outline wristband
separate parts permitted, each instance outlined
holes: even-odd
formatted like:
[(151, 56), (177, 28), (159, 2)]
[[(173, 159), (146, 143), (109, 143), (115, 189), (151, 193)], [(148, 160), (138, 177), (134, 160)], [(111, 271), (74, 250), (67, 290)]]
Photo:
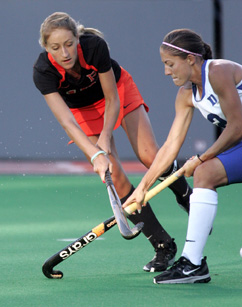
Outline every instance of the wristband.
[(200, 158), (200, 155), (198, 153), (196, 156), (200, 161), (201, 163), (205, 162)]
[(91, 162), (93, 165), (94, 160), (101, 154), (106, 155), (106, 152), (102, 150), (101, 150), (97, 152), (91, 157)]

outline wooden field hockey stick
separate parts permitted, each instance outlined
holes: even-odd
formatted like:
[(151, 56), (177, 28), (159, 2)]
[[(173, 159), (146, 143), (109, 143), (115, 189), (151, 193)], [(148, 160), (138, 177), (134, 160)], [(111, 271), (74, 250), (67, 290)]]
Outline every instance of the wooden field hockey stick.
[[(163, 190), (169, 186), (182, 176), (181, 174), (181, 176), (178, 174), (182, 172), (182, 168), (181, 168), (175, 172), (171, 175), (169, 176), (163, 181), (147, 192), (145, 196), (144, 203), (148, 202), (148, 201), (159, 193)], [(129, 215), (133, 213), (137, 208), (137, 204), (135, 202), (128, 206), (129, 207), (124, 208), (125, 214)]]
[[(114, 216), (101, 223), (90, 231), (52, 256), (46, 260), (42, 267), (42, 271), (44, 275), (48, 278), (53, 279), (60, 279), (63, 277), (63, 273), (61, 271), (53, 270), (54, 267), (74, 254), (96, 239), (109, 230), (115, 225), (116, 225), (116, 221)], [(177, 171), (146, 193), (145, 202), (147, 202), (156, 195), (178, 179), (181, 177), (177, 174), (182, 171), (181, 170)], [(125, 213), (127, 216), (131, 214), (135, 211), (137, 207), (137, 203), (133, 203), (124, 209)]]
[(132, 229), (130, 228), (127, 220), (123, 210), (121, 202), (118, 196), (112, 181), (110, 173), (108, 169), (105, 174), (105, 180), (108, 193), (110, 202), (114, 215), (117, 224), (120, 232), (123, 237), (128, 240), (132, 239), (136, 237), (140, 234), (142, 228), (143, 228), (144, 224), (143, 222), (137, 223)]

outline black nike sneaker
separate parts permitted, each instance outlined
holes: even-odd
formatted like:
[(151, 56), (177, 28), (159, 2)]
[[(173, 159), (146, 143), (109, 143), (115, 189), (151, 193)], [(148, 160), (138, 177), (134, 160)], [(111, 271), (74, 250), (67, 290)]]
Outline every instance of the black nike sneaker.
[(172, 241), (168, 243), (159, 243), (155, 251), (156, 252), (154, 258), (147, 264), (143, 267), (143, 270), (147, 272), (159, 272), (164, 271), (175, 262), (175, 256), (177, 251), (177, 247), (174, 241), (174, 239), (172, 239)]
[(154, 278), (154, 283), (159, 284), (168, 284), (189, 283), (208, 283), (211, 279), (206, 261), (206, 257), (205, 256), (202, 260), (201, 265), (196, 265), (192, 264), (189, 260), (184, 257), (182, 257), (177, 261), (175, 262), (173, 266), (166, 271), (159, 275), (155, 277)]

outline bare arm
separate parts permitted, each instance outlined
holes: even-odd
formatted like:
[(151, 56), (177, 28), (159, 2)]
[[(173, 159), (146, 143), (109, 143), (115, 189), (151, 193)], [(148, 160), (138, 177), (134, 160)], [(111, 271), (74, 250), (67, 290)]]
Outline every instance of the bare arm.
[(108, 153), (111, 153), (111, 149), (110, 142), (112, 137), (112, 133), (118, 117), (120, 109), (120, 104), (119, 97), (117, 89), (115, 77), (112, 68), (108, 72), (104, 73), (99, 73), (99, 76), (101, 84), (105, 99), (105, 105), (104, 124), (103, 129), (98, 140), (97, 145), (101, 148)]
[(153, 184), (160, 175), (165, 172), (172, 163), (177, 156), (182, 145), (184, 141), (193, 116), (193, 108), (191, 102), (191, 89), (180, 88), (176, 100), (176, 115), (166, 141), (165, 142), (158, 152), (150, 168), (147, 172), (134, 192), (129, 199), (125, 202), (123, 207), (127, 206), (133, 202), (137, 202), (137, 208), (140, 210), (144, 200), (145, 195), (148, 190)]
[[(221, 108), (227, 120), (227, 125), (219, 137), (200, 157), (204, 161), (214, 158), (219, 154), (230, 148), (240, 141), (242, 140), (242, 110), (240, 98), (236, 89), (236, 85), (242, 78), (242, 67), (235, 63), (224, 60), (216, 60), (209, 65), (211, 65), (209, 75), (209, 79), (215, 93), (218, 95)], [(196, 167), (202, 163), (199, 159), (193, 157), (185, 163), (183, 167), (184, 176), (188, 177), (192, 176)]]
[[(62, 98), (59, 93), (55, 92), (44, 96), (47, 103), (49, 107), (60, 124), (64, 129), (67, 134), (84, 153), (86, 155), (90, 158), (99, 151), (99, 148), (94, 145), (84, 133), (79, 126), (74, 117), (72, 113), (67, 106)], [(94, 171), (98, 173), (103, 181), (105, 180), (105, 171), (109, 168), (112, 173), (112, 166), (110, 162), (107, 157), (103, 155), (99, 155), (94, 161)]]
[(237, 143), (242, 140), (242, 111), (241, 102), (238, 93), (236, 89), (236, 84), (238, 83), (237, 76), (239, 75), (240, 81), (242, 77), (242, 67), (233, 62), (225, 61), (215, 61), (210, 69), (209, 79), (215, 93), (218, 95), (221, 107), (222, 110), (227, 120), (227, 124), (225, 128), (219, 137), (214, 143), (206, 152), (201, 155), (203, 161), (213, 158), (220, 153), (223, 152), (233, 146)]

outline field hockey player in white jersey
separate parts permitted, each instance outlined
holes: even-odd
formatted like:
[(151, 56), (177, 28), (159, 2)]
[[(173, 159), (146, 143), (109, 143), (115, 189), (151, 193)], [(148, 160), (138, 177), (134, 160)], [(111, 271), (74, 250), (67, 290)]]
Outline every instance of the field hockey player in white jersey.
[(194, 109), (198, 108), (206, 119), (222, 128), (222, 132), (215, 142), (201, 155), (194, 154), (182, 167), (180, 173), (188, 177), (193, 176), (194, 188), (190, 198), (190, 210), (186, 240), (181, 257), (167, 270), (154, 278), (154, 283), (205, 283), (211, 280), (206, 260), (203, 256), (203, 251), (213, 224), (216, 214), (218, 201), (217, 188), (228, 185), (242, 182), (242, 65), (225, 59), (212, 59), (212, 52), (210, 46), (204, 42), (198, 34), (188, 29), (178, 29), (166, 34), (160, 48), (160, 55), (165, 67), (165, 75), (171, 76), (175, 85), (179, 86), (175, 104), (176, 114), (167, 139), (157, 154), (153, 163), (134, 192), (124, 204), (125, 207), (136, 200), (139, 211), (144, 205), (144, 198), (146, 193), (158, 177), (177, 156), (187, 134), (193, 115)]

